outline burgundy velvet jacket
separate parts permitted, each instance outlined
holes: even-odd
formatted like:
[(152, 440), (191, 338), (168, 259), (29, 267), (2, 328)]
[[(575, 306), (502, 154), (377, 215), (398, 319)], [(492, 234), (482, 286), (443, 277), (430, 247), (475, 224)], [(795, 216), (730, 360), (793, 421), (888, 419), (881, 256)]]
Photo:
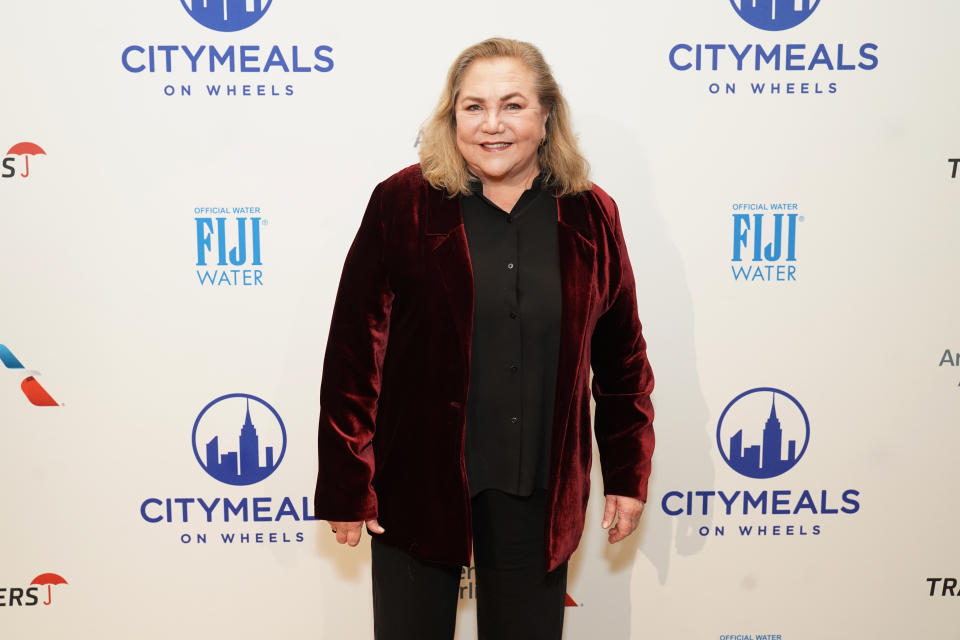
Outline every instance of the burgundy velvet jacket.
[[(345, 262), (334, 307), (322, 373), (319, 430), (319, 470), (315, 496), (317, 519), (354, 522), (376, 517), (386, 530), (379, 539), (429, 561), (469, 565), (472, 549), (470, 498), (464, 465), (465, 407), (468, 395), (473, 308), (473, 279), (459, 198), (450, 198), (425, 183), (416, 164), (380, 183), (374, 191)], [(584, 526), (591, 468), (590, 369), (596, 408), (595, 427), (605, 493), (645, 500), (654, 440), (650, 394), (654, 384), (638, 317), (634, 277), (624, 242), (616, 203), (596, 185), (590, 192), (557, 198), (562, 317), (546, 523), (546, 562), (550, 570), (567, 560), (578, 545)]]

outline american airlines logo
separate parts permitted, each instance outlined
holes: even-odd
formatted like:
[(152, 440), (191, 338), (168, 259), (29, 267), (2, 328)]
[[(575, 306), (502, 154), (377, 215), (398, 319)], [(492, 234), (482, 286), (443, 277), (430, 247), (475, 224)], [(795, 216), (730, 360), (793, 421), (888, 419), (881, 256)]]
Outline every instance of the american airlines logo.
[(60, 406), (43, 387), (36, 378), (38, 371), (26, 369), (20, 361), (7, 346), (0, 344), (0, 360), (6, 369), (15, 372), (21, 376), (20, 388), (29, 401), (36, 406)]

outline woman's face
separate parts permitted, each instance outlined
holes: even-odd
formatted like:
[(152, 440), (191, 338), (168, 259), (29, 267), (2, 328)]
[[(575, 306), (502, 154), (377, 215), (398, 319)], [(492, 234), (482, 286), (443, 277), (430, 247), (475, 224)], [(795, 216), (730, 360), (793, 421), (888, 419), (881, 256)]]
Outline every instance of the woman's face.
[(457, 145), (468, 166), (484, 185), (526, 183), (539, 173), (537, 150), (540, 142), (544, 137), (547, 114), (540, 104), (535, 89), (533, 73), (523, 62), (515, 58), (484, 58), (472, 62), (465, 72), (462, 84), (455, 106)]

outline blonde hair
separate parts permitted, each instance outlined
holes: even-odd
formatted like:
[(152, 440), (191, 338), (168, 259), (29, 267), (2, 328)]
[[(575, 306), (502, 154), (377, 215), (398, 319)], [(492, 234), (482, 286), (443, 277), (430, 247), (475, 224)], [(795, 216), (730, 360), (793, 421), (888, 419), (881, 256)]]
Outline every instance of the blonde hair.
[(446, 191), (451, 196), (470, 193), (470, 181), (475, 180), (468, 171), (466, 163), (457, 146), (455, 106), (466, 70), (474, 60), (489, 58), (514, 58), (521, 61), (533, 72), (535, 87), (540, 104), (548, 112), (545, 141), (538, 149), (539, 166), (544, 173), (544, 183), (554, 185), (558, 195), (567, 195), (590, 190), (593, 186), (588, 176), (589, 166), (579, 149), (571, 128), (567, 104), (550, 69), (539, 50), (530, 43), (502, 38), (491, 38), (469, 47), (461, 53), (451, 65), (443, 92), (434, 113), (421, 131), (420, 160), (422, 176), (434, 188)]

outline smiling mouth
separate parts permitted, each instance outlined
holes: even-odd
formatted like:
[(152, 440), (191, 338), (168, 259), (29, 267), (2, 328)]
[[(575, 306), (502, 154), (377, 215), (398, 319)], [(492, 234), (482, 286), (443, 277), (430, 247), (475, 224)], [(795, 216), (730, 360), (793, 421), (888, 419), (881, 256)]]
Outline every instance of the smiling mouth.
[(488, 150), (495, 151), (505, 149), (509, 147), (513, 143), (502, 142), (497, 143), (481, 143), (481, 147)]

